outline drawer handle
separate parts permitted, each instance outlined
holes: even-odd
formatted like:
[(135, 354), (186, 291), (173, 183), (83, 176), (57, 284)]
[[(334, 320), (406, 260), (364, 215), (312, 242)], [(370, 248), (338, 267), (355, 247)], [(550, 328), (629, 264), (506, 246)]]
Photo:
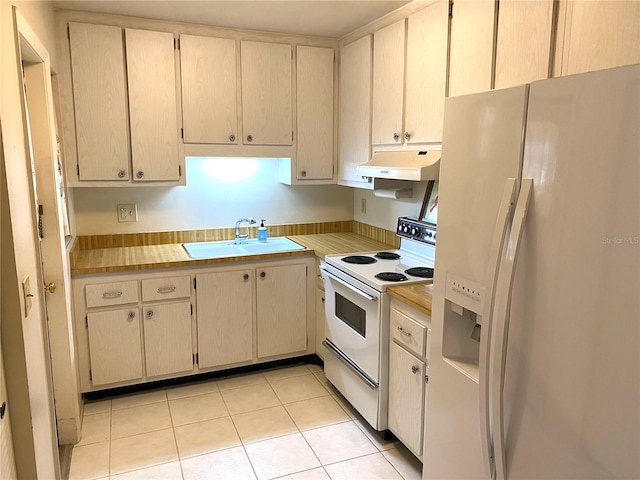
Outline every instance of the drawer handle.
[(122, 291), (113, 291), (109, 292), (105, 292), (102, 294), (102, 298), (107, 299), (115, 299), (121, 297), (122, 297), (123, 293)]
[(175, 292), (176, 288), (176, 286), (171, 285), (169, 286), (162, 286), (157, 288), (157, 293), (162, 294), (166, 294)]
[(402, 327), (398, 326), (397, 329), (400, 333), (409, 337), (411, 337), (411, 332), (409, 332), (405, 331)]
[(411, 370), (413, 374), (417, 374), (419, 370), (418, 367), (414, 366), (413, 367), (412, 365)]

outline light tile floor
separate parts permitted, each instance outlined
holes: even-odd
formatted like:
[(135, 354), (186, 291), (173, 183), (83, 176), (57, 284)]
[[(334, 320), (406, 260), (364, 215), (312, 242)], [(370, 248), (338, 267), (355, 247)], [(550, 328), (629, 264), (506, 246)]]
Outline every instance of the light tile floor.
[(399, 441), (385, 441), (370, 427), (327, 381), (321, 368), (314, 365), (298, 365), (250, 374), (224, 378), (90, 402), (85, 405), (81, 441), (73, 448), (69, 480), (92, 479), (144, 480), (201, 479), (285, 479), (298, 480), (377, 479), (420, 480), (422, 464)]

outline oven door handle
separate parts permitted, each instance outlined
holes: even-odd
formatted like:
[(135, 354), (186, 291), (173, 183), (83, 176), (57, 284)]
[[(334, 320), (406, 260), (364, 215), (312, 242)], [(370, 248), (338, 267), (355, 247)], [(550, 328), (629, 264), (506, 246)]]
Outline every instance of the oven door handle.
[(379, 384), (372, 379), (359, 367), (346, 355), (335, 346), (329, 339), (325, 339), (322, 343), (327, 349), (328, 351), (332, 353), (347, 366), (365, 382), (371, 389), (375, 389), (379, 387)]
[(323, 272), (327, 274), (330, 278), (334, 280), (358, 294), (362, 296), (371, 301), (377, 302), (378, 298), (367, 293), (348, 283), (325, 269), (322, 269)]

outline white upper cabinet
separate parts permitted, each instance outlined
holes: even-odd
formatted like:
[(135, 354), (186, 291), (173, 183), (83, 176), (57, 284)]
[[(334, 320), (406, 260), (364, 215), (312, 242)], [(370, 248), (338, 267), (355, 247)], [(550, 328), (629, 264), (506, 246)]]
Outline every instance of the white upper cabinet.
[(357, 166), (370, 160), (371, 152), (371, 100), (372, 78), (372, 44), (371, 34), (343, 47), (340, 52), (339, 97), (338, 132), (338, 184), (366, 188), (372, 188), (372, 184), (367, 182), (357, 174)]
[(405, 18), (374, 33), (373, 86), (373, 120), (372, 141), (373, 145), (402, 144), (403, 126), (404, 77), (405, 55)]
[(122, 31), (120, 27), (87, 24), (69, 22), (69, 34), (74, 107), (78, 167), (77, 172), (80, 180), (127, 181), (130, 177), (130, 160), (126, 82), (124, 52)]
[(563, 38), (562, 60), (560, 74), (567, 75), (631, 64), (640, 63), (640, 2), (635, 0), (621, 1), (581, 1), (573, 0), (560, 4), (566, 6), (566, 25)]
[(499, 10), (496, 51), (495, 88), (505, 88), (548, 78), (551, 70), (554, 34), (553, 30), (554, 0), (535, 0), (531, 1), (513, 0), (501, 0)]
[(72, 176), (73, 186), (116, 185), (133, 183), (175, 185), (182, 179), (183, 160), (179, 149), (178, 108), (174, 39), (171, 33), (129, 29), (112, 26), (94, 25), (69, 22), (70, 57), (77, 154), (77, 177)]
[(491, 90), (494, 64), (494, 36), (497, 7), (497, 0), (454, 0), (451, 22), (449, 73), (449, 96), (455, 96)]
[(125, 29), (128, 85), (129, 89), (129, 111), (131, 134), (131, 146), (134, 181), (178, 181), (180, 174), (178, 163), (178, 130), (175, 69), (174, 36), (170, 33)]
[(303, 46), (298, 46), (296, 58), (297, 111), (297, 154), (296, 159), (297, 169), (296, 176), (298, 180), (313, 180), (332, 179), (334, 171), (334, 145), (333, 141), (334, 125), (334, 94), (333, 90), (334, 82), (334, 50), (330, 48)]
[(418, 143), (436, 143), (442, 141), (442, 134), (446, 78), (448, 26), (448, 0), (442, 0), (415, 13), (408, 18), (407, 36), (406, 87), (404, 141), (409, 144)]
[(292, 111), (292, 45), (249, 41), (241, 41), (242, 97), (243, 133), (243, 143), (257, 145), (293, 145)]
[(231, 39), (186, 35), (180, 35), (180, 56), (182, 88), (182, 107), (184, 138), (184, 143), (237, 144), (238, 123), (237, 104), (236, 41)]

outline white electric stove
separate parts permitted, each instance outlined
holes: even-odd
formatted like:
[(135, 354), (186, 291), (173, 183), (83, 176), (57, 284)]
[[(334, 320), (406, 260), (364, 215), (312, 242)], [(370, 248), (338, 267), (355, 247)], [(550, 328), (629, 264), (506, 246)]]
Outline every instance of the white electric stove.
[(432, 281), (434, 270), (435, 242), (435, 226), (406, 218), (399, 218), (397, 233), (401, 240), (399, 249), (376, 252), (365, 252), (347, 255), (329, 255), (325, 257), (326, 264), (322, 272), (325, 286), (326, 339), (324, 343), (329, 354), (325, 356), (325, 373), (328, 379), (375, 429), (384, 431), (387, 427), (388, 389), (388, 365), (390, 300), (386, 291), (389, 286)]

